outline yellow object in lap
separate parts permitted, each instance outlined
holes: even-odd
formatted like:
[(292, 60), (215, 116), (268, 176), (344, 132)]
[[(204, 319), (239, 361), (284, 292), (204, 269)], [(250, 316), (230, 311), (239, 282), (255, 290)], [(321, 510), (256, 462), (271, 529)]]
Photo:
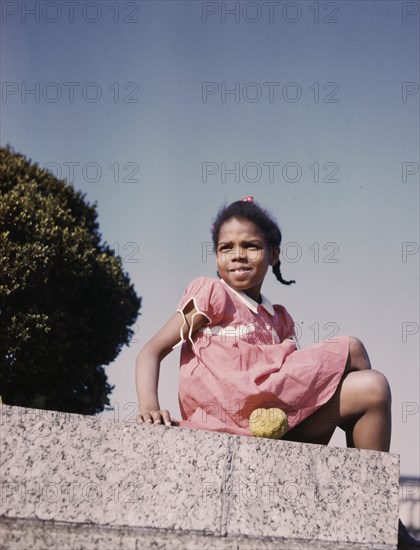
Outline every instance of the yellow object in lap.
[(257, 437), (262, 437), (275, 439), (279, 439), (286, 433), (288, 426), (288, 421), (286, 413), (282, 410), (278, 408), (269, 408), (271, 409), (258, 408), (252, 412), (249, 418), (249, 427), (253, 435)]

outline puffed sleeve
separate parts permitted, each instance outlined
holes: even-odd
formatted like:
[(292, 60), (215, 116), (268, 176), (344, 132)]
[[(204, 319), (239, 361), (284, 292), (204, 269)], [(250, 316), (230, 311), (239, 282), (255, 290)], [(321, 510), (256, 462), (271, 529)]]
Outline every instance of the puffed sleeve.
[[(200, 277), (193, 280), (187, 287), (177, 307), (177, 311), (182, 315), (184, 321), (180, 331), (181, 340), (175, 347), (179, 345), (184, 341), (183, 336), (183, 329), (186, 322), (184, 313), (186, 306), (193, 302), (196, 311), (193, 316), (200, 314), (207, 318), (209, 325), (216, 325), (223, 317), (226, 304), (227, 294), (223, 284), (218, 280), (206, 277)], [(191, 330), (194, 322), (191, 322), (190, 334), (187, 336), (191, 342)]]

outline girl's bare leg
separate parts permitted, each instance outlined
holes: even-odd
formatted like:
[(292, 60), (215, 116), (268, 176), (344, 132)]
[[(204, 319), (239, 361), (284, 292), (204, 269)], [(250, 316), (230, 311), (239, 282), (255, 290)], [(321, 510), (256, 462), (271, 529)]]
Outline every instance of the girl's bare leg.
[[(369, 357), (363, 343), (358, 339), (354, 337), (350, 337), (349, 348), (349, 353), (344, 372), (344, 376), (349, 372), (357, 370), (364, 370), (371, 369), (371, 365)], [(338, 426), (345, 432), (347, 447), (354, 448), (355, 446), (353, 438), (353, 431), (356, 420), (354, 419), (344, 423)]]
[(384, 451), (389, 451), (391, 431), (391, 394), (387, 380), (380, 372), (371, 370), (369, 359), (363, 345), (358, 339), (351, 338), (349, 356), (343, 378), (332, 398), (316, 412), (286, 434), (283, 439), (287, 440), (321, 444), (328, 444), (337, 426), (341, 426), (346, 430), (348, 445), (364, 449)]

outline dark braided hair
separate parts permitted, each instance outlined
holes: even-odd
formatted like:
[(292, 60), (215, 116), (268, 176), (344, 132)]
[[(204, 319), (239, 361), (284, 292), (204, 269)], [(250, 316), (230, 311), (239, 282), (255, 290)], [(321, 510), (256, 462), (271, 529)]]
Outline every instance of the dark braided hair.
[[(226, 222), (234, 218), (251, 222), (257, 226), (264, 236), (267, 245), (271, 248), (276, 248), (280, 246), (282, 238), (281, 232), (277, 224), (269, 213), (254, 202), (246, 200), (241, 200), (232, 203), (220, 209), (216, 217), (211, 231), (214, 251), (216, 252), (219, 239), (220, 228)], [(276, 264), (272, 266), (272, 270), (278, 281), (286, 285), (294, 284), (295, 280), (286, 281), (282, 276), (280, 268), (280, 259)]]

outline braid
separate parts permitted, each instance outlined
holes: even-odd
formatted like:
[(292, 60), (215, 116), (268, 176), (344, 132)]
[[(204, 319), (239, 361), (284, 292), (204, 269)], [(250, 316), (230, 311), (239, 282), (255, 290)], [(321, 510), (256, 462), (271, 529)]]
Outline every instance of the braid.
[(272, 266), (272, 270), (278, 281), (280, 281), (282, 284), (289, 285), (293, 284), (297, 281), (293, 280), (287, 281), (283, 279), (280, 268), (280, 263), (281, 265), (280, 259), (277, 263)]
[[(211, 230), (214, 250), (216, 251), (219, 238), (219, 234), (222, 224), (234, 218), (241, 220), (246, 220), (255, 224), (263, 234), (267, 245), (271, 248), (279, 248), (282, 238), (281, 232), (276, 222), (268, 212), (252, 201), (243, 201), (237, 201), (229, 205), (222, 208), (218, 213)], [(273, 272), (279, 282), (286, 285), (289, 285), (296, 282), (294, 280), (286, 281), (282, 276), (280, 269), (280, 260), (273, 267)]]

